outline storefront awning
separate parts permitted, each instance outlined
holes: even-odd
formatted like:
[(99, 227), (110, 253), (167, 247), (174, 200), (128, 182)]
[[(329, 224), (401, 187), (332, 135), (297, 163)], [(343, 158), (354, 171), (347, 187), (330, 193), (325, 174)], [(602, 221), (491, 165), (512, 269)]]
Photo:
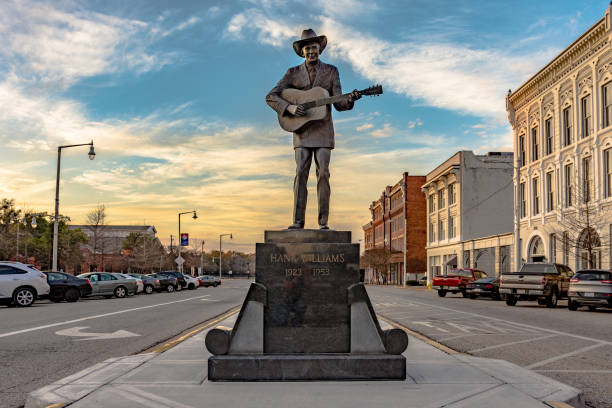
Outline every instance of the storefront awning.
[(457, 267), (457, 257), (458, 256), (454, 255), (446, 261), (446, 266)]

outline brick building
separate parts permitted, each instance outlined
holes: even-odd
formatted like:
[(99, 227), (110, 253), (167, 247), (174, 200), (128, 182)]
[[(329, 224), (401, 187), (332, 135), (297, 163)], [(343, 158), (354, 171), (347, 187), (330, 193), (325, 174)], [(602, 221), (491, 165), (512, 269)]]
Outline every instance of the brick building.
[(425, 196), (421, 189), (426, 180), (424, 176), (410, 176), (405, 171), (400, 179), (394, 186), (387, 186), (379, 198), (370, 205), (372, 219), (363, 226), (365, 251), (387, 247), (390, 251), (390, 256), (386, 271), (375, 271), (371, 268), (367, 268), (366, 281), (371, 282), (389, 284), (402, 284), (402, 273), (406, 259), (406, 279), (416, 279), (426, 272), (426, 253), (425, 249), (426, 239), (426, 205)]

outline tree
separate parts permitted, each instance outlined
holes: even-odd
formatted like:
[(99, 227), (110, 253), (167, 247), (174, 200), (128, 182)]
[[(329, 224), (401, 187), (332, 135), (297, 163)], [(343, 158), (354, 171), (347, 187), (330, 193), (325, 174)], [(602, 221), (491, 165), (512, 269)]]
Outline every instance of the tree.
[(560, 216), (554, 236), (556, 241), (560, 241), (563, 249), (567, 255), (572, 254), (579, 262), (581, 268), (601, 268), (601, 250), (610, 244), (610, 235), (608, 230), (609, 216), (592, 200), (596, 192), (590, 179), (580, 183), (573, 195), (570, 189), (570, 198), (566, 204), (570, 204), (568, 208), (559, 208)]
[(150, 273), (155, 269), (167, 268), (170, 260), (169, 257), (158, 238), (145, 234), (132, 232), (124, 240), (122, 244), (123, 250), (128, 260), (127, 271), (132, 271), (136, 270), (145, 273)]
[(376, 273), (376, 283), (382, 284), (386, 284), (389, 278), (389, 267), (391, 255), (391, 250), (387, 247), (382, 248), (373, 248), (365, 251), (361, 258), (361, 265), (372, 268)]
[(91, 249), (90, 260), (90, 264), (95, 265), (102, 270), (104, 270), (103, 260), (104, 262), (105, 232), (104, 228), (106, 219), (106, 211), (104, 203), (99, 205), (86, 214), (87, 226), (85, 227), (90, 233), (89, 245)]

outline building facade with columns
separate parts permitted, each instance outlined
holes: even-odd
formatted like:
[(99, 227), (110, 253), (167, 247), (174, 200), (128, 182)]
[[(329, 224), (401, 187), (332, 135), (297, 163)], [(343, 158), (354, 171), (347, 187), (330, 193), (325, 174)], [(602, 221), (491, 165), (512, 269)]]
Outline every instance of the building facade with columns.
[(564, 263), (574, 270), (590, 267), (612, 268), (610, 237), (612, 233), (612, 53), (611, 6), (605, 11), (604, 16), (543, 68), (516, 90), (507, 94), (506, 105), (514, 136), (515, 164), (514, 184), (515, 194), (514, 235), (519, 244), (512, 258), (521, 261), (546, 261)]
[(426, 235), (424, 219), (425, 215), (425, 202), (421, 187), (425, 180), (425, 176), (410, 176), (405, 171), (400, 179), (394, 186), (387, 186), (378, 199), (370, 204), (371, 220), (363, 226), (365, 252), (374, 249), (387, 248), (391, 251), (385, 271), (375, 271), (367, 266), (365, 280), (370, 283), (391, 284), (402, 284), (402, 276), (405, 270), (407, 280), (415, 280), (424, 274), (426, 268), (425, 255), (425, 243)]
[(437, 274), (444, 274), (451, 268), (460, 267), (481, 269), (493, 277), (511, 269), (511, 258), (513, 215), (513, 189), (512, 185), (513, 163), (513, 152), (491, 152), (485, 155), (477, 155), (470, 151), (459, 151), (428, 174), (422, 188), (426, 198), (427, 208), (426, 220), (427, 228), (427, 260), (428, 282)]

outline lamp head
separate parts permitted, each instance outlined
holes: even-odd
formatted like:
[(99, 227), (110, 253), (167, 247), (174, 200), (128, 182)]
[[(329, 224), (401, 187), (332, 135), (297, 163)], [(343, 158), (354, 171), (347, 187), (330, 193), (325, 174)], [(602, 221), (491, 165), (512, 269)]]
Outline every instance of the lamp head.
[(193, 217), (191, 218), (196, 219), (198, 218), (196, 211), (194, 209), (193, 213)]
[(31, 224), (32, 228), (36, 228), (37, 227), (37, 223), (36, 216), (33, 216), (31, 222)]
[(233, 239), (233, 237), (231, 233), (230, 234), (230, 239)]
[(94, 148), (93, 141), (92, 141), (90, 146), (90, 150), (89, 151), (88, 156), (90, 160), (94, 160), (96, 154), (94, 150)]

